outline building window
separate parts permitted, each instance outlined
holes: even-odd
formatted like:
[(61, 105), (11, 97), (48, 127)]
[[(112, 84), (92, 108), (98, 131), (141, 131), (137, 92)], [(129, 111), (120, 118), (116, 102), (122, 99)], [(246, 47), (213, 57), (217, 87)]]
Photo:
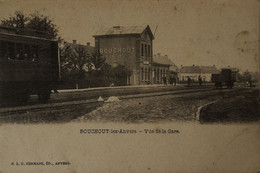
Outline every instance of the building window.
[(151, 48), (149, 44), (148, 47), (148, 57), (151, 57)]
[(146, 68), (144, 66), (144, 81), (146, 81)]
[(160, 73), (160, 77), (162, 83), (163, 72), (161, 68)]
[(144, 80), (144, 68), (143, 67), (141, 72), (142, 74), (142, 80)]
[(147, 45), (145, 43), (145, 57), (147, 57)]
[(154, 78), (155, 82), (157, 78), (157, 73), (155, 68), (154, 70)]
[(159, 67), (157, 70), (157, 81), (159, 82), (160, 75), (159, 71)]
[(148, 81), (150, 81), (150, 71), (151, 71), (149, 67), (148, 69)]
[(144, 56), (144, 44), (141, 44), (141, 56)]

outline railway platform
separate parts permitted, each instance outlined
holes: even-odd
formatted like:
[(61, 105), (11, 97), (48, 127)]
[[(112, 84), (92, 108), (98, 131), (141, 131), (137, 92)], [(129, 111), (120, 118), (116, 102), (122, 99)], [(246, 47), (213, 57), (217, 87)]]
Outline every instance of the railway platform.
[(103, 90), (120, 89), (137, 88), (148, 88), (165, 87), (179, 87), (177, 88), (183, 87), (186, 85), (184, 84), (177, 84), (176, 86), (172, 85), (165, 85), (161, 84), (157, 84), (155, 85), (140, 85), (124, 86), (119, 86), (103, 87), (95, 87), (91, 88), (77, 89), (61, 89), (57, 91), (60, 93), (66, 93), (73, 92), (90, 91)]

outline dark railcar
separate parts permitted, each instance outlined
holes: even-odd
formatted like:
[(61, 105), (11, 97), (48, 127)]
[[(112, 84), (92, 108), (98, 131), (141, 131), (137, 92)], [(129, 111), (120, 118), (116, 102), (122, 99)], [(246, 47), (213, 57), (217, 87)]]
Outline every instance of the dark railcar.
[(236, 81), (237, 72), (236, 70), (228, 69), (222, 69), (220, 74), (212, 74), (212, 82), (214, 82), (217, 89), (218, 88), (222, 88), (224, 84), (228, 88), (233, 88), (234, 84)]
[(30, 94), (38, 94), (39, 100), (42, 102), (46, 102), (50, 97), (51, 90), (55, 88), (59, 79), (58, 45), (57, 41), (46, 39), (44, 33), (33, 31), (13, 29), (13, 28), (0, 27), (0, 101), (2, 102), (10, 100), (14, 101), (13, 100), (21, 102), (26, 102)]

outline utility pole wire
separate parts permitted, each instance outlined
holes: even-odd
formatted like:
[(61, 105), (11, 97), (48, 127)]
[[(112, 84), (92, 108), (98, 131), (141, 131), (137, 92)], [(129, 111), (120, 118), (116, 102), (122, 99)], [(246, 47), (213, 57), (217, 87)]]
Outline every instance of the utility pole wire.
[(157, 24), (155, 31), (154, 32), (154, 37), (157, 30), (158, 26)]

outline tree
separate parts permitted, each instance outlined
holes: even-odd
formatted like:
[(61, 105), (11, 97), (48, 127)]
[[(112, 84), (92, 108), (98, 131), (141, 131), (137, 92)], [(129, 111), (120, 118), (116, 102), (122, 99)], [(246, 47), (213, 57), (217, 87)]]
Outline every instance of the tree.
[(38, 12), (33, 13), (28, 16), (27, 16), (21, 11), (15, 11), (14, 15), (8, 18), (9, 19), (4, 19), (1, 21), (1, 25), (4, 26), (8, 27), (21, 28), (34, 30), (39, 31), (46, 33), (46, 38), (52, 39), (56, 39), (58, 36), (58, 27), (54, 24), (53, 20), (48, 17), (43, 15)]
[(53, 22), (48, 16), (45, 16), (39, 13), (40, 12), (36, 12), (32, 14), (31, 14), (29, 18), (28, 23), (27, 22), (26, 28), (34, 30), (41, 31), (46, 33), (46, 37), (52, 39), (56, 38), (58, 34), (58, 30), (56, 25)]
[(72, 72), (72, 71), (76, 72), (77, 71), (83, 71), (89, 74), (90, 74), (94, 71), (100, 71), (103, 66), (104, 66), (105, 62), (105, 58), (104, 58), (84, 45), (66, 43), (62, 49), (61, 52), (61, 60), (62, 68)]
[(97, 70), (101, 70), (102, 66), (104, 66), (106, 58), (101, 55), (96, 51), (92, 54), (91, 60), (93, 65), (96, 71)]
[(246, 71), (243, 73), (243, 77), (244, 81), (251, 81), (252, 79), (252, 74), (251, 76), (250, 72)]
[(61, 50), (61, 58), (60, 56), (61, 64), (61, 73), (62, 79), (65, 83), (68, 82), (68, 83), (72, 82), (75, 84), (84, 83), (83, 79), (84, 80), (86, 77), (87, 73), (91, 73), (93, 66), (91, 54), (87, 48), (86, 46), (82, 45), (66, 43)]
[(129, 75), (128, 72), (129, 72), (126, 67), (122, 65), (118, 65), (117, 67), (112, 68), (112, 72), (111, 76), (112, 75), (114, 79), (114, 84), (118, 86), (128, 85), (127, 84), (127, 76)]
[(86, 87), (109, 86), (113, 83), (113, 84), (118, 86), (127, 84), (128, 69), (121, 65), (113, 68), (105, 62), (106, 58), (96, 52), (91, 51), (87, 46), (83, 45), (76, 44), (66, 43), (61, 51), (61, 56), (62, 78), (65, 83), (72, 84), (70, 83), (79, 84), (80, 88)]
[(238, 82), (248, 82), (252, 81), (252, 74), (251, 76), (250, 72), (246, 71), (242, 74), (238, 73)]
[(15, 11), (15, 12), (14, 16), (9, 17), (8, 19), (4, 19), (1, 21), (1, 25), (4, 26), (18, 28), (25, 28), (26, 24), (27, 22), (28, 24), (29, 18), (24, 15), (22, 11)]
[(61, 63), (63, 68), (65, 68), (70, 71), (89, 71), (91, 70), (93, 66), (91, 62), (91, 56), (84, 46), (82, 45), (78, 45), (68, 44), (64, 46), (61, 51)]

